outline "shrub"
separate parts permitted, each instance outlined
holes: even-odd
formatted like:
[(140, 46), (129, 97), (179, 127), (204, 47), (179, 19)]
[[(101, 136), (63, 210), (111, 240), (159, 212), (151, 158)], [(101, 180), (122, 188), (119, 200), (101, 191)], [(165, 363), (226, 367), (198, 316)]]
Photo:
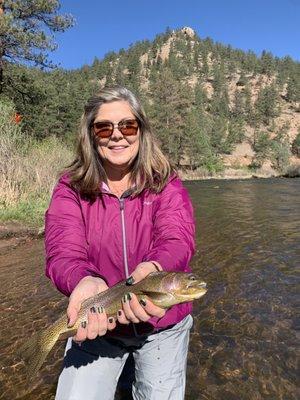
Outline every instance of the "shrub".
[(299, 132), (296, 137), (292, 143), (292, 147), (291, 150), (293, 154), (299, 157), (300, 157), (300, 132)]
[(16, 219), (23, 220), (37, 224), (41, 223), (45, 209), (49, 201), (51, 191), (56, 181), (58, 172), (67, 164), (70, 162), (72, 155), (68, 147), (59, 139), (55, 137), (49, 137), (41, 141), (31, 138), (22, 133), (20, 125), (14, 122), (15, 109), (12, 102), (0, 101), (0, 171), (1, 175), (0, 186), (0, 192), (1, 196), (0, 205), (2, 210), (1, 215), (1, 220)]

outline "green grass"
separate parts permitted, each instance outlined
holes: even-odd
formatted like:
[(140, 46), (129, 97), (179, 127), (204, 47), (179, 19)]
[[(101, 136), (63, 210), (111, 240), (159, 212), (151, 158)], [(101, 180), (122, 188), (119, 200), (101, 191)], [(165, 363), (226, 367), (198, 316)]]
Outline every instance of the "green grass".
[(31, 199), (27, 201), (22, 201), (10, 207), (3, 207), (0, 214), (0, 222), (9, 222), (16, 221), (21, 222), (33, 227), (40, 227), (44, 225), (44, 215), (49, 203), (49, 199), (43, 199), (38, 198), (34, 199)]

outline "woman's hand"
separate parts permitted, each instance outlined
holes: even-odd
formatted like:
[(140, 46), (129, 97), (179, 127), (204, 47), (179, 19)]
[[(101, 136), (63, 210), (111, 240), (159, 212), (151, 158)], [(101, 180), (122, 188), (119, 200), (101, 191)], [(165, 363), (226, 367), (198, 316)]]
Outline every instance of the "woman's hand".
[[(80, 281), (73, 291), (69, 299), (69, 304), (67, 309), (68, 321), (69, 319), (68, 326), (75, 325), (81, 305), (84, 300), (108, 289), (108, 287), (103, 279), (96, 277), (87, 276)], [(86, 326), (80, 325), (73, 339), (78, 342), (88, 339), (95, 339), (98, 335), (100, 336), (105, 335), (106, 332), (115, 328), (116, 324), (114, 318), (108, 320), (106, 315), (105, 310), (92, 308), (88, 314), (88, 322)]]
[[(122, 300), (123, 306), (123, 310), (119, 310), (117, 319), (120, 323), (127, 324), (131, 322), (137, 323), (143, 321), (147, 321), (153, 316), (161, 318), (165, 315), (165, 310), (159, 307), (154, 305), (150, 300), (143, 299), (139, 302), (136, 296), (132, 293), (130, 293), (130, 285), (128, 288), (128, 293)], [(162, 270), (161, 266), (155, 261), (155, 265), (151, 262), (142, 262), (137, 266), (135, 270), (131, 275), (131, 280), (129, 277), (128, 281), (132, 284), (136, 283), (143, 279), (149, 274), (158, 270)]]

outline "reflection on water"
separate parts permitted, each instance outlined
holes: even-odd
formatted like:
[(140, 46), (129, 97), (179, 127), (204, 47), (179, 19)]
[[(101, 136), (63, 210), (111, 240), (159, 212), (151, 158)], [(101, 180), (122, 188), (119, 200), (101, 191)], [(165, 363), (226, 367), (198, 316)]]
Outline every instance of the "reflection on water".
[[(299, 279), (296, 274), (300, 257), (300, 180), (277, 180), (217, 181), (187, 182), (195, 207), (198, 239), (197, 253), (193, 261), (193, 267), (208, 283), (209, 291), (201, 301), (195, 303), (194, 310), (195, 322), (191, 340), (188, 364), (187, 400), (252, 400), (267, 399), (286, 400), (299, 398), (296, 387), (297, 377), (297, 332), (300, 317), (296, 315), (297, 286)], [(33, 241), (13, 249), (5, 250), (0, 257), (1, 300), (0, 307), (0, 399), (11, 400), (18, 398), (25, 400), (53, 399), (63, 349), (62, 344), (55, 347), (31, 393), (25, 395), (24, 366), (13, 356), (15, 347), (32, 332), (43, 328), (65, 308), (66, 302), (51, 286), (43, 274), (43, 247), (41, 241)]]
[(225, 400), (252, 399), (296, 399), (296, 377), (297, 327), (300, 323), (295, 311), (296, 301), (296, 268), (299, 263), (300, 247), (300, 180), (252, 180), (240, 182), (218, 181), (188, 183), (188, 187), (196, 208), (196, 217), (198, 224), (198, 252), (193, 264), (195, 270), (202, 274), (209, 286), (209, 290), (202, 302), (196, 303), (194, 309), (196, 317), (194, 333), (192, 335), (188, 379), (191, 384), (186, 399), (220, 399)]

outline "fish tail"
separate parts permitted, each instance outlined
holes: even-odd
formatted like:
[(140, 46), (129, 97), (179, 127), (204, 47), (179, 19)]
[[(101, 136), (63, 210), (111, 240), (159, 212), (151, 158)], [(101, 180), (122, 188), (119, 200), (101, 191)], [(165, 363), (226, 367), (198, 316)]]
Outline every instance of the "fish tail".
[(24, 360), (27, 370), (27, 378), (30, 382), (40, 369), (46, 358), (58, 339), (59, 334), (54, 324), (51, 327), (41, 332), (36, 333), (29, 339), (18, 349), (18, 353), (20, 357)]

